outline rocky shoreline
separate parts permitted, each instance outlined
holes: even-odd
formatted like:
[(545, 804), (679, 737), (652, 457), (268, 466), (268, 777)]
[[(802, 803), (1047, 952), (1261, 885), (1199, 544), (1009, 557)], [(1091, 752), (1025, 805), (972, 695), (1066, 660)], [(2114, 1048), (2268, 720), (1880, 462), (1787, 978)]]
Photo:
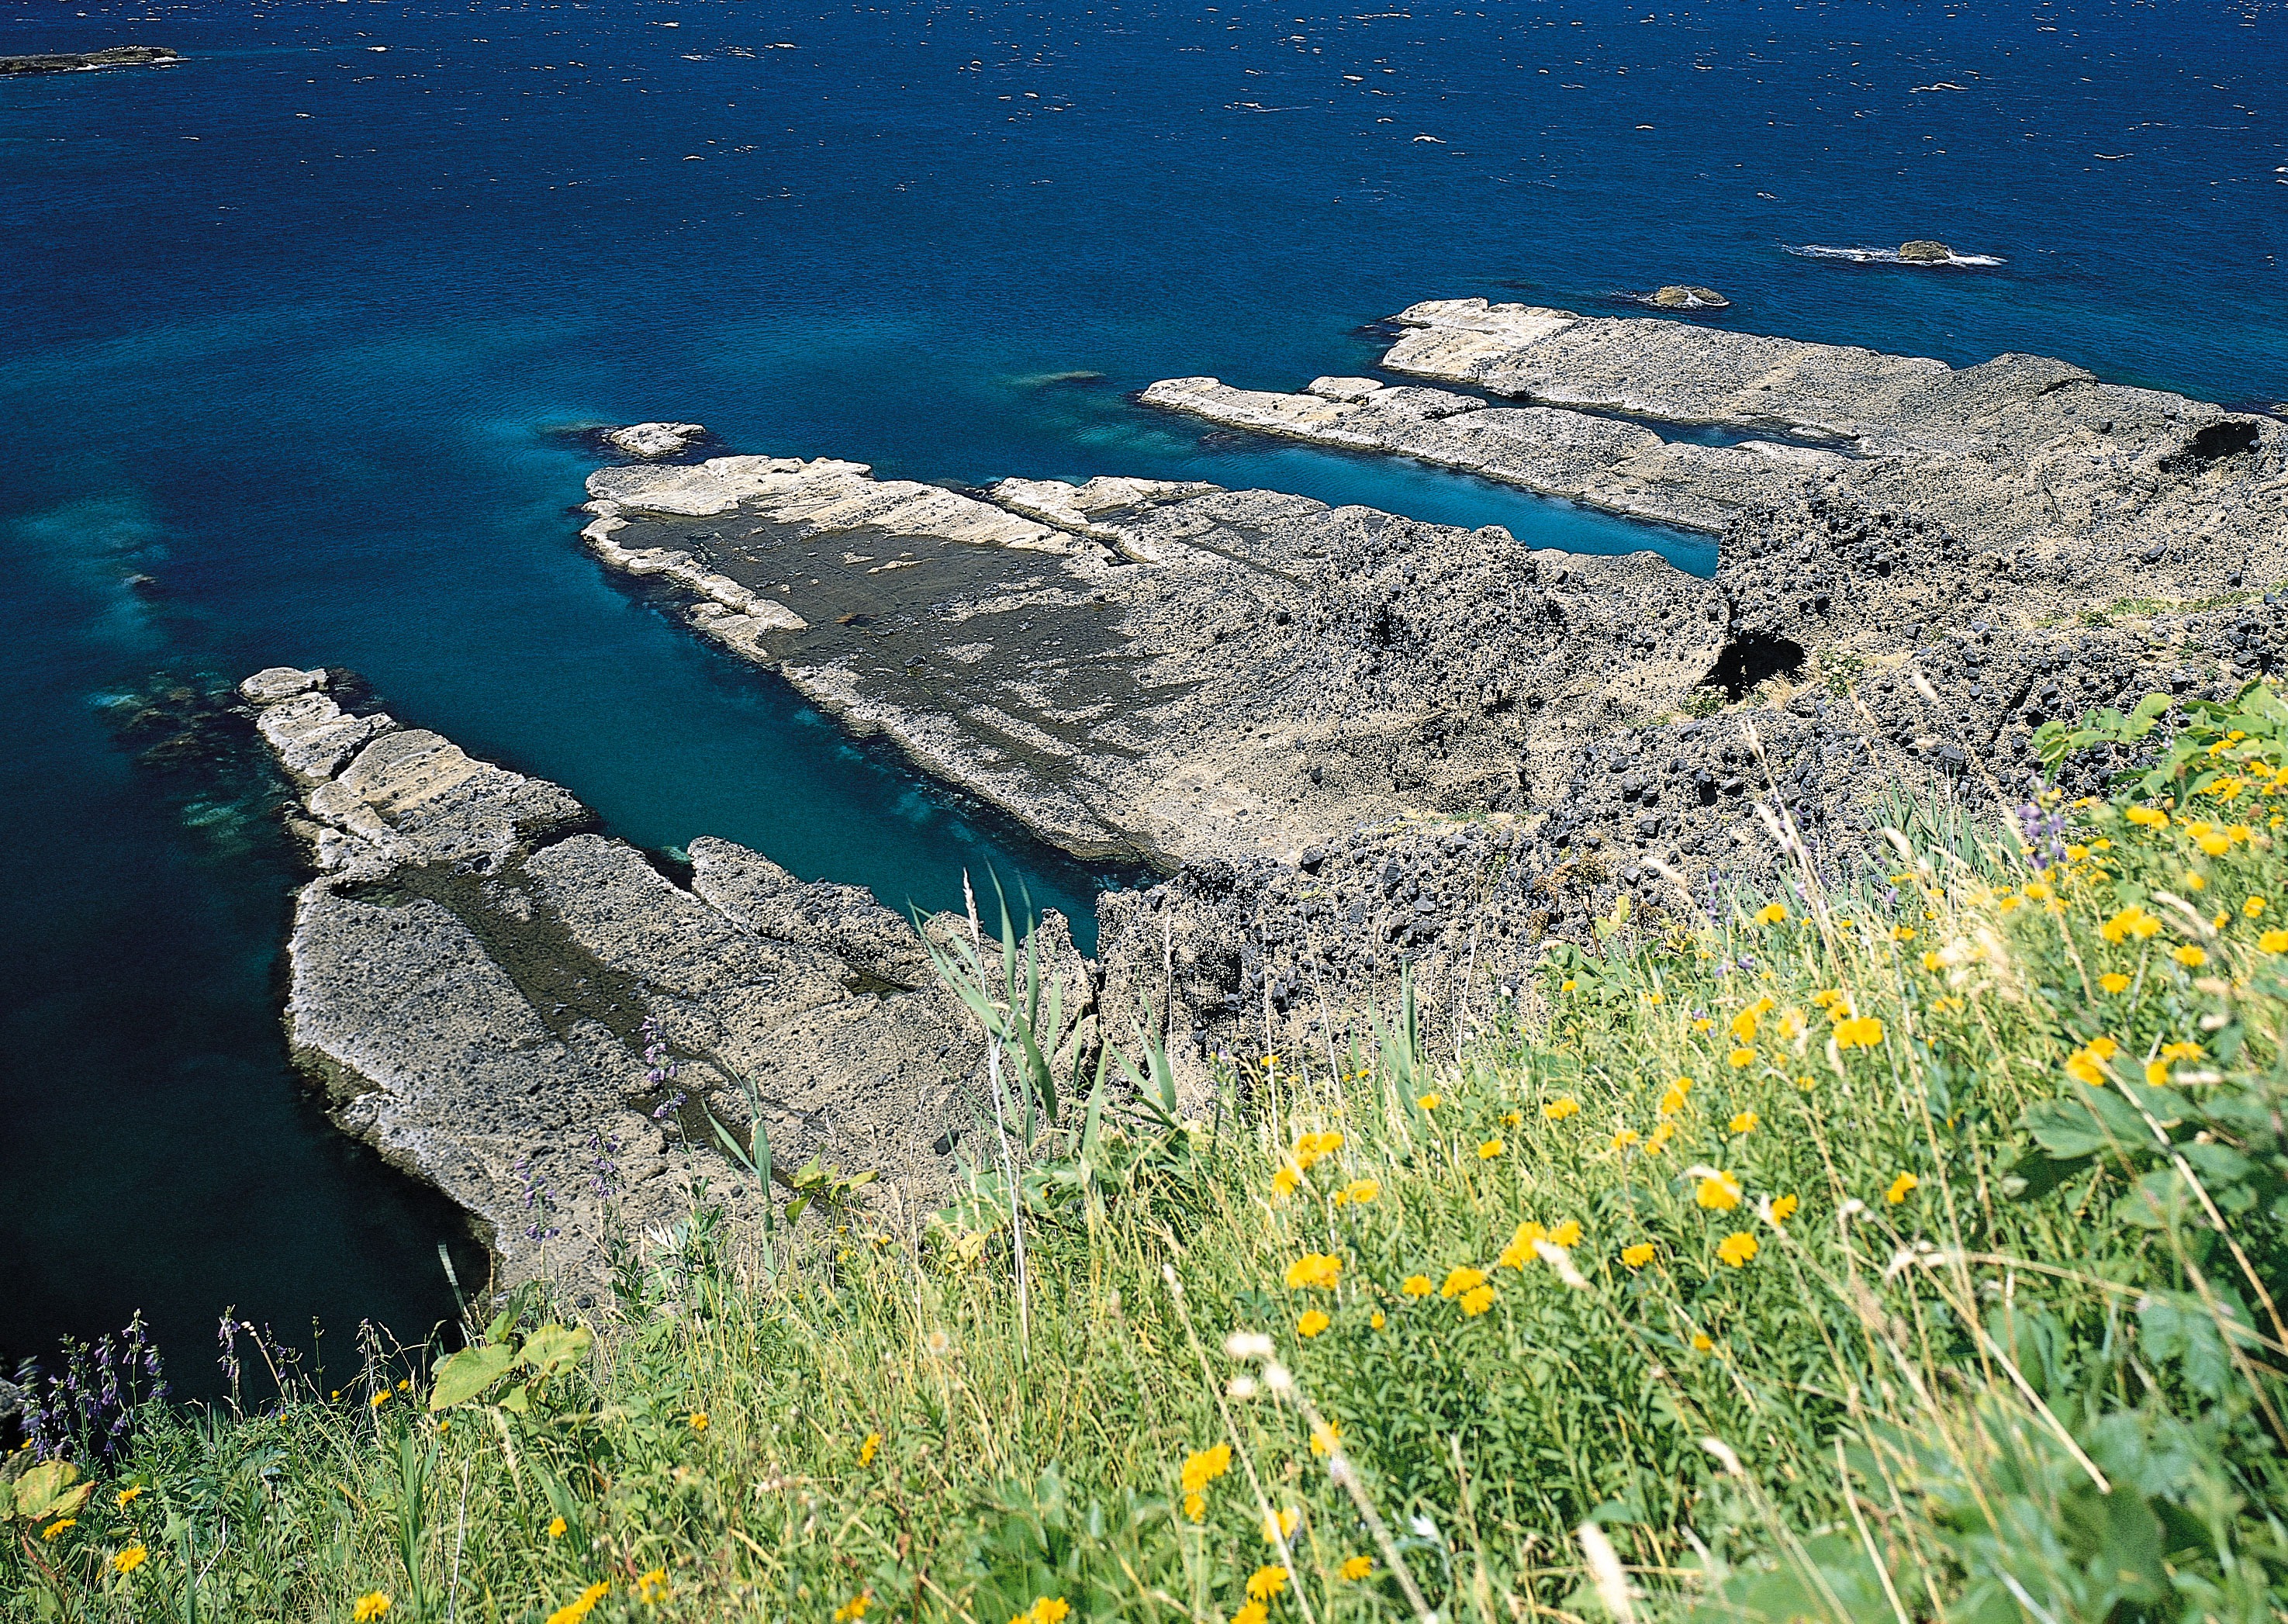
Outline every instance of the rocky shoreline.
[[(1086, 1046), (1161, 1032), (1194, 1083), (1215, 1052), (1338, 1054), (1360, 1010), (1392, 1007), (1408, 977), (1439, 1048), (1498, 1017), (1554, 941), (1585, 941), (1625, 897), (1641, 921), (1690, 915), (1733, 883), (1863, 862), (1898, 787), (1925, 786), (1989, 812), (2023, 792), (2038, 723), (2145, 693), (2214, 694), (2288, 658), (2288, 425), (2017, 355), (1968, 368), (1648, 318), (1601, 318), (1463, 299), (1409, 309), (1385, 368), (1477, 392), (1331, 376), (1290, 396), (1169, 379), (1142, 399), (1223, 424), (1442, 463), (1722, 539), (1715, 578), (1690, 576), (1649, 551), (1605, 559), (1528, 550), (1499, 527), (1464, 530), (1278, 493), (1115, 478), (960, 490), (875, 478), (862, 463), (750, 456), (602, 469), (590, 479), (586, 541), (602, 562), (669, 596), (695, 630), (777, 672), (814, 702), (1078, 856), (1142, 860), (1167, 877), (1101, 899), (1093, 963), (1050, 925)], [(975, 1121), (977, 1033), (926, 974), (912, 930), (862, 893), (798, 884), (751, 852), (700, 841), (687, 886), (593, 833), (568, 793), (465, 758), (443, 741), (339, 710), (309, 672), (251, 678), (265, 737), (303, 785), (321, 870), (297, 910), (290, 1022), (298, 1049), (351, 1090), (343, 1117), (488, 1221), (509, 1275), (539, 1266), (520, 1234), (521, 1155), (570, 1188), (584, 1132), (636, 1145), (640, 1217), (675, 1205), (632, 1023), (656, 1019), (719, 1117), (743, 1110), (729, 1075), (782, 1058), (762, 1091), (788, 1147), (815, 1145), (884, 1172), (907, 1219), (942, 1184), (947, 1149)], [(1736, 431), (1728, 447), (1664, 437), (1679, 422)], [(564, 1223), (593, 1251), (593, 1202)]]
[[(751, 1144), (744, 1077), (756, 1082), (781, 1179), (810, 1158), (878, 1171), (903, 1193), (935, 1189), (971, 1121), (981, 1037), (957, 999), (937, 984), (925, 945), (910, 923), (856, 888), (800, 882), (754, 852), (719, 839), (691, 844), (688, 876), (669, 875), (636, 848), (593, 832), (593, 816), (562, 788), (471, 758), (441, 736), (337, 704), (333, 673), (277, 667), (242, 685), (259, 733), (300, 793), (299, 832), (319, 871), (295, 899), (284, 1022), (296, 1059), (326, 1085), (341, 1125), (441, 1190), (474, 1218), (497, 1258), (500, 1285), (546, 1272), (582, 1294), (603, 1289), (607, 1204), (631, 1235), (684, 1216), (698, 1177), (740, 1218), (756, 1212), (754, 1184), (718, 1150), (708, 1114)], [(1066, 1006), (1084, 1018), (1092, 983), (1053, 916), (1051, 968), (1070, 982)], [(931, 923), (933, 933), (967, 929), (949, 915)]]

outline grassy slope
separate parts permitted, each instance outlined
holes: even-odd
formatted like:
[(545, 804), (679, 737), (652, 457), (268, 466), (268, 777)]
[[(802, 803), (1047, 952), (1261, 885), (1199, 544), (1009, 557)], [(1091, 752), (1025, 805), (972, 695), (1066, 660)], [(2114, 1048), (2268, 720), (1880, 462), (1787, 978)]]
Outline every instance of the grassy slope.
[[(392, 1618), (554, 1619), (620, 1619), (1035, 1618), (1348, 1620), (1410, 1613), (1393, 1556), (1442, 1618), (2275, 1618), (2288, 1555), (2282, 1498), (2281, 1146), (2282, 955), (2264, 950), (2288, 895), (2267, 788), (2280, 747), (2268, 731), (2227, 746), (2239, 799), (2158, 828), (2084, 806), (2054, 855), (1922, 828), (1895, 871), (1847, 896), (1803, 883), (1720, 920), (1621, 921), (1599, 954), (1553, 961), (1535, 1007), (1434, 1070), (1395, 1033), (1365, 1054), (1283, 1056), (1188, 1128), (1138, 1115), (1076, 1154), (1078, 1113), (1038, 1137), (1022, 1306), (997, 1185), (917, 1249), (805, 1219), (796, 1256), (730, 1256), (708, 1221), (640, 1244), (588, 1367), (540, 1384), (522, 1414), (498, 1407), (514, 1375), (436, 1416), (379, 1361), (338, 1400), (300, 1382), (244, 1416), (148, 1414), (132, 1462), (52, 1539), (16, 1521), (0, 1554), (0, 1610), (12, 1618), (338, 1619), (382, 1593)], [(1592, 1581), (1575, 1529), (1593, 1518), (1632, 1571), (1633, 1604)], [(1327, 1418), (1386, 1542), (1313, 1442), (1312, 1414)], [(1225, 1352), (1235, 1330), (1267, 1335), (1275, 1363)], [(1527, 1224), (1579, 1226), (1569, 1248), (1539, 1250)], [(1265, 1538), (1264, 1509), (1297, 1513), (1283, 1550)], [(131, 1573), (106, 1563), (137, 1542), (151, 1555)]]

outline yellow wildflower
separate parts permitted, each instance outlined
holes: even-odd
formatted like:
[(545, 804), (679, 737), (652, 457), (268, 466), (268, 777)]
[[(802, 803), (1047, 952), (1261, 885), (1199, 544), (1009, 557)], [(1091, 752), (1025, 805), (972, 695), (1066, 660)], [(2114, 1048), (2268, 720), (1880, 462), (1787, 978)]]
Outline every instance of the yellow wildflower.
[(2134, 806), (2128, 809), (2125, 815), (2130, 823), (2146, 828), (2158, 828), (2165, 827), (2169, 821), (2167, 813), (2157, 808), (2147, 806)]
[(1331, 1455), (1340, 1444), (1341, 1433), (1339, 1423), (1333, 1421), (1326, 1421), (1312, 1428), (1310, 1440), (1312, 1454), (1319, 1455)]
[(1735, 1114), (1728, 1124), (1729, 1129), (1735, 1136), (1744, 1136), (1753, 1131), (1760, 1124), (1760, 1115), (1752, 1110), (1745, 1110)]
[(1273, 1183), (1275, 1192), (1281, 1197), (1292, 1193), (1301, 1182), (1301, 1172), (1291, 1162), (1283, 1162), (1275, 1173)]
[(2117, 970), (2102, 974), (2099, 978), (2099, 984), (2101, 989), (2110, 994), (2117, 994), (2126, 990), (2131, 984), (2131, 977)]
[(1208, 1485), (1228, 1471), (1232, 1457), (1231, 1446), (1227, 1443), (1219, 1443), (1212, 1447), (1187, 1455), (1181, 1470), (1181, 1485), (1188, 1496), (1202, 1493)]
[(1740, 1047), (1729, 1050), (1727, 1058), (1729, 1064), (1734, 1069), (1743, 1069), (1753, 1064), (1758, 1054), (1752, 1048)]
[(647, 1604), (655, 1604), (668, 1594), (667, 1578), (663, 1568), (655, 1568), (645, 1573), (636, 1580), (637, 1593), (640, 1600)]
[(2242, 907), (2243, 915), (2250, 918), (2260, 917), (2268, 906), (2267, 899), (2260, 896), (2251, 896), (2245, 899)]
[(77, 1518), (65, 1517), (48, 1525), (42, 1532), (42, 1537), (44, 1541), (52, 1541), (68, 1529), (77, 1525)]
[(2147, 1063), (2144, 1071), (2144, 1080), (2149, 1087), (2165, 1087), (2169, 1080), (2169, 1066), (2165, 1059), (2157, 1058)]
[(1695, 1018), (1690, 1024), (1692, 1031), (1696, 1034), (1704, 1034), (1713, 1029), (1713, 1023), (1711, 1018), (1704, 1016)]
[(1886, 1200), (1888, 1204), (1896, 1205), (1903, 1203), (1909, 1193), (1919, 1187), (1920, 1182), (1917, 1176), (1908, 1172), (1902, 1172), (1895, 1179), (1887, 1191)]
[(2288, 952), (2288, 930), (2271, 930), (2262, 932), (2258, 940), (2258, 946), (2260, 951), (2268, 955), (2278, 955)]
[(1481, 1286), (1461, 1294), (1458, 1302), (1465, 1315), (1473, 1317), (1483, 1314), (1490, 1310), (1495, 1299), (1495, 1294), (1491, 1286)]
[[(832, 1617), (833, 1624), (850, 1624), (850, 1621), (862, 1619), (871, 1602), (870, 1593), (862, 1591), (835, 1610)], [(556, 1624), (552, 1619), (550, 1624)]]
[(1839, 1050), (1879, 1047), (1884, 1041), (1885, 1028), (1879, 1018), (1870, 1016), (1855, 1016), (1836, 1021), (1832, 1036)]
[(1385, 1316), (1381, 1311), (1376, 1310), (1370, 1313), (1369, 1321), (1370, 1329), (1378, 1331), (1384, 1328), (1386, 1323)]
[(111, 1558), (111, 1565), (115, 1572), (123, 1574), (131, 1573), (141, 1565), (148, 1557), (147, 1547), (140, 1541), (123, 1549)]
[(2197, 836), (2197, 844), (2205, 854), (2213, 857), (2220, 857), (2229, 852), (2232, 844), (2229, 837), (2220, 833), (2210, 832)]
[(2205, 1050), (2199, 1043), (2189, 1042), (2174, 1042), (2165, 1045), (2158, 1051), (2163, 1058), (2172, 1060), (2196, 1060), (2205, 1058)]
[(1735, 1018), (1730, 1026), (1730, 1032), (1737, 1043), (1745, 1044), (1751, 1042), (1757, 1034), (1760, 1010), (1752, 1006)]
[(1343, 1136), (1338, 1132), (1310, 1132), (1303, 1135), (1298, 1139), (1291, 1153), (1295, 1164), (1306, 1172), (1320, 1160), (1339, 1150), (1345, 1143)]
[[(609, 1592), (609, 1581), (600, 1581), (585, 1588), (577, 1597), (549, 1616), (547, 1624), (579, 1624)], [(855, 1618), (863, 1611), (862, 1606), (849, 1617)], [(857, 1600), (861, 1604), (868, 1599), (862, 1596)]]
[(1432, 1283), (1426, 1275), (1417, 1274), (1406, 1278), (1402, 1283), (1401, 1289), (1405, 1295), (1417, 1298), (1426, 1297), (1434, 1288)]
[(1719, 1244), (1717, 1254), (1720, 1260), (1736, 1269), (1743, 1267), (1757, 1255), (1760, 1246), (1752, 1233), (1743, 1231), (1730, 1233)]
[(1696, 1351), (1705, 1352), (1712, 1351), (1715, 1344), (1704, 1333), (1695, 1332), (1691, 1338), (1691, 1345)]
[(1799, 1200), (1794, 1193), (1779, 1197), (1771, 1202), (1769, 1209), (1770, 1219), (1776, 1227), (1784, 1224), (1799, 1208)]
[(1480, 1143), (1477, 1148), (1478, 1158), (1482, 1161), (1490, 1161), (1502, 1155), (1505, 1150), (1505, 1142), (1498, 1137)]
[(1648, 1154), (1658, 1153), (1674, 1135), (1675, 1125), (1672, 1121), (1664, 1120), (1657, 1124), (1653, 1133), (1645, 1144), (1645, 1150)]
[(1577, 1099), (1570, 1096), (1566, 1096), (1543, 1105), (1542, 1114), (1550, 1121), (1561, 1121), (1577, 1113), (1581, 1108)]
[(2197, 873), (2188, 873), (2184, 877), (2183, 883), (2186, 889), (2197, 892), (2205, 889), (2207, 883), (2205, 876)]
[(1333, 1289), (1338, 1286), (1342, 1264), (1339, 1258), (1332, 1255), (1308, 1254), (1290, 1264), (1285, 1273), (1284, 1283), (1289, 1290), (1311, 1288)]
[(859, 1464), (862, 1467), (870, 1466), (882, 1441), (882, 1435), (877, 1431), (869, 1433), (862, 1443), (859, 1454)]
[(1633, 1129), (1624, 1128), (1616, 1131), (1610, 1140), (1611, 1147), (1616, 1150), (1624, 1150), (1639, 1143), (1640, 1136)]
[(2195, 945), (2186, 944), (2178, 947), (2172, 950), (2171, 956), (2175, 962), (2187, 968), (2199, 968), (2206, 963), (2208, 956), (2204, 949)]
[(1699, 1179), (1696, 1191), (1696, 1203), (1704, 1208), (1728, 1212), (1739, 1205), (1742, 1187), (1734, 1176), (1723, 1171), (1712, 1171)]
[(1535, 1241), (1547, 1237), (1548, 1232), (1538, 1222), (1526, 1221), (1518, 1225), (1510, 1242), (1503, 1248), (1497, 1260), (1497, 1266), (1522, 1271), (1535, 1257), (1533, 1247)]
[(1656, 1248), (1653, 1244), (1647, 1242), (1639, 1242), (1624, 1248), (1620, 1256), (1624, 1264), (1633, 1270), (1640, 1269), (1651, 1261), (1656, 1255)]
[(373, 1394), (369, 1400), (369, 1407), (377, 1409), (389, 1399), (392, 1395), (388, 1390), (383, 1390)]
[(1583, 1232), (1577, 1221), (1569, 1219), (1560, 1223), (1550, 1233), (1548, 1238), (1553, 1245), (1569, 1248), (1578, 1244)]
[(568, 1525), (566, 1518), (560, 1515), (552, 1518), (546, 1528), (547, 1535), (552, 1539), (560, 1538), (567, 1532)]
[(354, 1603), (353, 1618), (356, 1624), (367, 1624), (385, 1618), (392, 1607), (392, 1597), (386, 1593), (374, 1591), (358, 1597)]
[(1440, 1288), (1442, 1297), (1451, 1298), (1483, 1285), (1488, 1278), (1484, 1271), (1466, 1265), (1451, 1270)]
[(1426, 1112), (1434, 1112), (1442, 1104), (1442, 1097), (1434, 1091), (1419, 1096), (1416, 1102), (1418, 1107)]
[(1575, 990), (1577, 985), (1576, 979), (1569, 978), (1561, 982), (1560, 991), (1565, 993), (1569, 993)]
[(1379, 1194), (1379, 1182), (1370, 1179), (1357, 1179), (1335, 1192), (1332, 1198), (1332, 1204), (1339, 1207), (1347, 1204), (1364, 1204), (1373, 1201)]
[(1768, 904), (1753, 915), (1753, 922), (1760, 925), (1772, 925), (1784, 922), (1788, 916), (1788, 910), (1784, 905), (1775, 902)]
[(705, 1411), (692, 1411), (687, 1417), (687, 1424), (693, 1431), (703, 1433), (709, 1426), (709, 1416)]
[(1891, 932), (1892, 939), (1903, 943), (1914, 939), (1917, 933), (1913, 927), (1903, 923), (1893, 926)]
[(2123, 908), (2100, 924), (2100, 935), (2109, 943), (2118, 945), (2133, 936), (2141, 940), (2148, 939), (2160, 930), (2160, 921), (2139, 906), (2132, 905)]
[(1371, 1557), (1362, 1554), (1354, 1556), (1345, 1560), (1339, 1571), (1343, 1580), (1355, 1581), (1364, 1580), (1371, 1575), (1374, 1566)]
[(1037, 1599), (1027, 1615), (1028, 1624), (1061, 1624), (1070, 1612), (1069, 1604), (1061, 1597), (1043, 1596)]
[(1234, 1613), (1230, 1624), (1267, 1624), (1269, 1618), (1268, 1609), (1261, 1602), (1249, 1601)]
[[(1288, 1584), (1289, 1573), (1283, 1565), (1267, 1565), (1255, 1571), (1246, 1581), (1246, 1591), (1251, 1598), (1259, 1602), (1267, 1602), (1281, 1594)], [(1294, 1516), (1292, 1512), (1282, 1513), (1283, 1522)]]
[(1296, 1327), (1298, 1335), (1306, 1339), (1315, 1337), (1328, 1328), (1331, 1322), (1330, 1318), (1324, 1311), (1315, 1309), (1307, 1311), (1297, 1319)]

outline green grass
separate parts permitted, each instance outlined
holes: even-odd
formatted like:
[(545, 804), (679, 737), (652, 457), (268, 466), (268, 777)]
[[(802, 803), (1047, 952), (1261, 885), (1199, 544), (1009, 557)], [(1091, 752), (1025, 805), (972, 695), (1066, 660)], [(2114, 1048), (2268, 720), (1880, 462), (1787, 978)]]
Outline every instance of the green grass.
[[(2266, 787), (2284, 758), (2276, 726), (2229, 740), (2233, 710), (2205, 724), (2198, 806), (2146, 828), (2108, 804), (2068, 809), (2070, 851), (2034, 869), (2012, 839), (1902, 802), (1896, 867), (1833, 895), (1799, 880), (1718, 923), (1638, 915), (1590, 953), (1561, 948), (1524, 1003), (1450, 1061), (1426, 1058), (1396, 1009), (1351, 1050), (1257, 1058), (1212, 1101), (1177, 1100), (1145, 1055), (1120, 1105), (1043, 1097), (1026, 1055), (1022, 963), (984, 964), (972, 988), (1006, 1039), (1008, 1086), (1029, 1093), (1020, 1281), (1005, 1185), (988, 1172), (926, 1226), (892, 1208), (817, 1212), (761, 1244), (728, 1236), (713, 1212), (632, 1246), (584, 1361), (537, 1296), (512, 1303), (449, 1376), (473, 1394), (433, 1413), (426, 1358), (409, 1389), (379, 1351), (338, 1399), (290, 1374), (239, 1409), (143, 1411), (134, 1452), (54, 1537), (20, 1516), (0, 1548), (0, 1613), (10, 1619), (350, 1619), (360, 1596), (388, 1596), (390, 1620), (841, 1619), (1338, 1620), (1414, 1617), (1409, 1585), (1441, 1619), (2278, 1620), (2288, 1596), (2283, 1462), (2288, 1194), (2281, 1064), (2288, 885)], [(1609, 1546), (1626, 1572), (1600, 1582), (1588, 1557)], [(1264, 1512), (1295, 1514), (1282, 1544), (1266, 1538)]]

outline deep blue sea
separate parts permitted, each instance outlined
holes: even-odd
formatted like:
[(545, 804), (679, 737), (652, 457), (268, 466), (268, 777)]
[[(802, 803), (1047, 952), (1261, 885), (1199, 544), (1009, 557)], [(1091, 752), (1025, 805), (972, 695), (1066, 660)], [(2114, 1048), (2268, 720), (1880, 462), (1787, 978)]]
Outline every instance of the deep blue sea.
[[(0, 546), (4, 544), (0, 900), (0, 1356), (151, 1316), (185, 1391), (212, 1384), (211, 1328), (222, 1307), (342, 1350), (366, 1315), (415, 1338), (451, 1309), (434, 1248), (458, 1232), (443, 1203), (335, 1132), (286, 1063), (275, 1000), (294, 854), (228, 781), (140, 767), (114, 735), (118, 695), (290, 661), (354, 667), (400, 717), (573, 788), (627, 838), (663, 848), (709, 832), (748, 842), (794, 868), (935, 907), (984, 867), (1080, 914), (1098, 880), (844, 741), (775, 682), (702, 647), (583, 555), (569, 511), (591, 463), (559, 429), (659, 416), (702, 421), (738, 450), (861, 458), (886, 474), (964, 481), (1114, 472), (1268, 485), (1601, 551), (1653, 544), (1705, 571), (1712, 548), (1431, 471), (1212, 437), (1128, 400), (1156, 376), (1207, 373), (1259, 388), (1370, 368), (1381, 346), (1362, 328), (1420, 298), (1477, 295), (1625, 313), (1616, 295), (1687, 280), (1727, 292), (1733, 327), (1974, 360), (2016, 349), (2242, 406), (2288, 400), (2288, 20), (2280, 3), (1415, 4), (758, 4), (734, 0), (123, 4), (0, 0), (0, 52), (171, 44), (180, 66), (0, 82)], [(1891, 245), (1914, 235), (2007, 261), (1974, 272), (1807, 260), (1790, 247)]]

